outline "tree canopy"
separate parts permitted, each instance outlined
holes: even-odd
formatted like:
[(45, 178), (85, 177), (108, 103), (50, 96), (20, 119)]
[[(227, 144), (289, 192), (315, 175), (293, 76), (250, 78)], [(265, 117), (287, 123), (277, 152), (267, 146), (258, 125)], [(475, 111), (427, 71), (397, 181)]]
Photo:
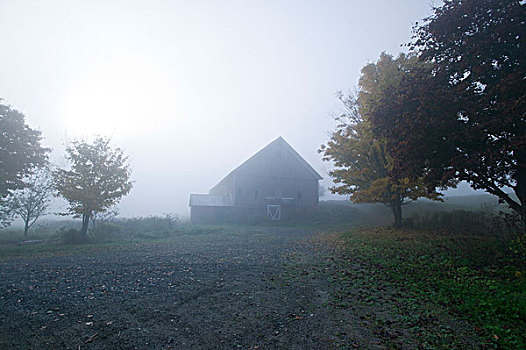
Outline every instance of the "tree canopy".
[(111, 148), (109, 139), (97, 137), (92, 144), (85, 141), (74, 141), (66, 148), (66, 158), (70, 163), (71, 169), (58, 169), (55, 174), (56, 187), (60, 195), (69, 202), (68, 212), (76, 217), (82, 217), (82, 235), (86, 237), (89, 221), (94, 214), (103, 212), (112, 207), (124, 196), (128, 194), (133, 185), (130, 179), (131, 172), (127, 157), (120, 148)]
[[(475, 189), (483, 189), (497, 196), (526, 219), (526, 106), (526, 80), (524, 47), (526, 35), (525, 31), (526, 5), (516, 0), (446, 0), (443, 6), (434, 9), (434, 14), (414, 29), (414, 40), (409, 46), (421, 62), (422, 69), (411, 71), (400, 82), (398, 89), (384, 99), (373, 100), (374, 113), (371, 113), (371, 124), (377, 136), (385, 138), (394, 157), (401, 162), (395, 167), (402, 175), (424, 173), (429, 187), (443, 185), (454, 179), (468, 181)], [(399, 111), (387, 109), (395, 99), (401, 99), (403, 108)], [(507, 187), (513, 189), (518, 200), (503, 189)]]
[[(333, 161), (336, 168), (328, 173), (335, 181), (335, 185), (330, 189), (334, 193), (350, 195), (350, 200), (356, 203), (381, 203), (387, 206), (392, 210), (397, 228), (402, 225), (402, 205), (423, 196), (432, 199), (439, 199), (439, 193), (434, 190), (428, 190), (422, 181), (421, 177), (399, 177), (391, 171), (396, 160), (390, 154), (387, 144), (382, 140), (375, 137), (365, 114), (359, 113), (363, 109), (360, 103), (363, 99), (356, 100), (352, 95), (342, 100), (347, 110), (344, 114), (338, 117), (339, 125), (326, 145), (321, 145), (320, 152), (324, 154), (324, 160)], [(368, 69), (363, 69), (361, 82), (370, 78)]]
[(0, 99), (0, 199), (5, 198), (12, 191), (24, 187), (24, 177), (30, 174), (34, 168), (43, 165), (47, 162), (47, 155), (48, 149), (42, 147), (41, 142), (41, 132), (30, 128), (25, 122), (25, 118), (23, 114), (7, 105), (3, 104)]
[[(418, 51), (422, 60), (437, 62), (437, 74), (449, 79), (449, 86), (458, 98), (455, 104), (460, 137), (453, 140), (458, 144), (456, 153), (450, 161), (462, 179), (470, 181), (475, 188), (480, 188), (498, 196), (526, 219), (526, 56), (524, 52), (526, 41), (526, 5), (519, 0), (451, 1), (445, 2), (415, 33), (414, 50)], [(502, 187), (511, 187), (515, 192), (519, 201), (503, 191)]]
[[(434, 65), (430, 63), (423, 63), (414, 55), (401, 54), (397, 58), (382, 52), (377, 62), (371, 63), (363, 67), (359, 84), (360, 90), (358, 100), (360, 111), (368, 120), (375, 137), (383, 139), (395, 161), (390, 171), (393, 177), (422, 177), (429, 189), (446, 187), (455, 185), (454, 177), (443, 177), (444, 173), (450, 174), (454, 171), (447, 161), (450, 155), (456, 152), (455, 145), (448, 141), (457, 132), (451, 118), (444, 118), (444, 114), (454, 114), (451, 103), (453, 98), (442, 80), (433, 74)], [(430, 163), (425, 157), (434, 157), (435, 163)], [(412, 157), (406, 156), (412, 153)]]
[(30, 128), (25, 122), (25, 118), (23, 114), (7, 105), (2, 103), (0, 98), (0, 227), (8, 225), (12, 219), (13, 212), (11, 211), (9, 197), (14, 191), (25, 187), (24, 179), (32, 173), (34, 169), (47, 163), (47, 154), (49, 150), (41, 146), (41, 132)]

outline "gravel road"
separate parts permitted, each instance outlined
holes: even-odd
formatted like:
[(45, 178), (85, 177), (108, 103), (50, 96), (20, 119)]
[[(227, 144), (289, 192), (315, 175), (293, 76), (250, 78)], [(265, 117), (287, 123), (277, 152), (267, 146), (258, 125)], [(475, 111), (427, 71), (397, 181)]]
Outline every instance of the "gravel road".
[(283, 349), (328, 349), (341, 347), (366, 348), (382, 348), (378, 339), (360, 323), (359, 316), (329, 309), (330, 283), (322, 268), (330, 253), (326, 245), (316, 242), (316, 235), (305, 230), (280, 228), (252, 228), (243, 232), (181, 236), (168, 243), (143, 243), (83, 251), (70, 256), (7, 260), (0, 263), (1, 278), (0, 283), (0, 349)]

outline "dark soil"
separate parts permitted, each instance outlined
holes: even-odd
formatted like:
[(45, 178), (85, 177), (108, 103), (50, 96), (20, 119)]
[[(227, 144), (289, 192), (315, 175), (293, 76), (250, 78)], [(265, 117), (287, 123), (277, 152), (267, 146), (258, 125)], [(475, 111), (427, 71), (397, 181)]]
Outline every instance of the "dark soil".
[[(317, 236), (303, 230), (266, 228), (249, 230), (238, 234), (207, 234), (177, 237), (173, 242), (124, 245), (89, 251), (78, 252), (74, 255), (27, 259), (6, 260), (0, 263), (0, 349), (289, 349), (320, 349), (343, 348), (382, 349), (388, 347), (383, 336), (367, 321), (376, 306), (340, 309), (330, 306), (335, 284), (331, 280), (332, 253), (327, 242), (317, 242)], [(405, 337), (406, 332), (395, 324), (389, 327), (388, 337)]]

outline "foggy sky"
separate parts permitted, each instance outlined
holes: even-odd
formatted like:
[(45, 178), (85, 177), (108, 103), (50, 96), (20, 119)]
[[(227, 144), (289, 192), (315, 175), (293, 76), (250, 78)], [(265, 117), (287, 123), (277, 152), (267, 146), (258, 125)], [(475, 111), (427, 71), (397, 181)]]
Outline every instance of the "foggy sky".
[(68, 140), (100, 134), (112, 137), (113, 144), (121, 147), (129, 154), (135, 186), (119, 207), (124, 216), (170, 213), (187, 216), (189, 192), (205, 193), (230, 171), (278, 136), (283, 136), (324, 178), (324, 186), (331, 184), (327, 172), (331, 165), (322, 162), (317, 150), (335, 126), (332, 116), (342, 110), (335, 96), (338, 91), (350, 91), (356, 86), (362, 65), (375, 60), (382, 51), (396, 54), (406, 49), (400, 45), (409, 41), (413, 24), (430, 14), (431, 2), (419, 0), (383, 1), (241, 1), (0, 1), (0, 30), (3, 47), (0, 57), (0, 97), (25, 114), (27, 123), (43, 132), (45, 146), (53, 148), (52, 161), (63, 166), (64, 145)]

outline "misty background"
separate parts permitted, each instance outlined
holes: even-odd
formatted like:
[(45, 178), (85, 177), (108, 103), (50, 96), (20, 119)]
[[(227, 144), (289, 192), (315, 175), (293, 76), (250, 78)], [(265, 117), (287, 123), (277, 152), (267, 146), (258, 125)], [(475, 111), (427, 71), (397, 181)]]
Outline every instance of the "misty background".
[[(401, 45), (411, 40), (411, 27), (431, 13), (431, 2), (419, 0), (387, 1), (0, 1), (0, 29), (3, 47), (0, 57), (0, 98), (26, 115), (28, 125), (43, 132), (43, 146), (52, 148), (51, 161), (63, 166), (64, 147), (69, 140), (97, 135), (111, 136), (113, 145), (123, 148), (130, 158), (134, 188), (119, 204), (120, 215), (129, 216), (175, 213), (182, 217), (187, 217), (189, 193), (205, 193), (233, 169), (277, 137), (282, 136), (323, 176), (322, 185), (327, 188), (332, 183), (327, 173), (332, 165), (323, 162), (317, 150), (335, 127), (333, 116), (343, 111), (336, 97), (338, 91), (349, 92), (356, 86), (362, 66), (377, 59), (382, 50), (394, 54), (407, 50)], [(454, 193), (469, 193), (467, 185)]]

